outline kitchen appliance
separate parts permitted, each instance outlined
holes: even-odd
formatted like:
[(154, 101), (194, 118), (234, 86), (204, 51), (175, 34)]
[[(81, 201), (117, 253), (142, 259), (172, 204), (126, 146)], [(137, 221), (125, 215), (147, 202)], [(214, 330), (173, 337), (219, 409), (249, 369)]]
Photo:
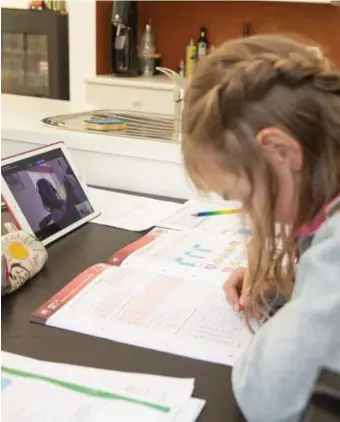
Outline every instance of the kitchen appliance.
[(112, 68), (112, 73), (114, 76), (133, 77), (137, 76), (140, 72), (138, 54), (138, 1), (132, 1), (118, 0), (113, 2), (112, 17), (111, 21), (112, 25), (112, 52), (111, 56)]

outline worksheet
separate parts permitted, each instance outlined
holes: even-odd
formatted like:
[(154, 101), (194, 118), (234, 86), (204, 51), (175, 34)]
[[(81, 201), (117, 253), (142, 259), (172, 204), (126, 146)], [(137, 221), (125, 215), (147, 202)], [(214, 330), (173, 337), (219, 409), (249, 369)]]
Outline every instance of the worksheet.
[(111, 257), (110, 263), (140, 270), (150, 270), (156, 273), (179, 277), (217, 281), (221, 286), (233, 270), (241, 266), (245, 266), (247, 258), (247, 250), (246, 245), (250, 238), (246, 233), (235, 231), (233, 235), (218, 234), (210, 235), (203, 231), (197, 230), (175, 231), (156, 229), (139, 241), (127, 247), (128, 251), (124, 254), (124, 249)]
[(232, 233), (236, 230), (243, 229), (250, 233), (250, 223), (248, 218), (243, 213), (198, 217), (194, 215), (198, 212), (233, 209), (241, 209), (242, 205), (240, 202), (233, 201), (215, 202), (206, 201), (190, 200), (183, 205), (169, 217), (158, 224), (158, 226), (174, 230), (178, 230), (197, 229), (207, 231), (211, 233), (219, 233), (228, 234)]
[(123, 266), (117, 267), (101, 266), (94, 279), (92, 276), (95, 272), (93, 267), (80, 275), (33, 314), (33, 320), (51, 326), (87, 334), (141, 347), (226, 365), (233, 365), (238, 356), (244, 351), (252, 337), (241, 314), (235, 311), (227, 304), (220, 281), (195, 278), (181, 278), (134, 269)]
[(204, 405), (204, 400), (190, 398), (194, 388), (194, 379), (180, 379), (142, 374), (136, 374), (87, 368), (35, 360), (3, 352), (2, 357), (1, 383), (2, 397), (2, 420), (6, 422), (13, 421), (30, 422), (42, 421), (50, 422), (71, 421), (81, 422), (123, 420), (132, 420), (156, 422), (192, 422), (197, 418)]
[(88, 188), (87, 193), (96, 211), (102, 212), (98, 217), (91, 221), (93, 223), (110, 226), (132, 231), (143, 231), (149, 229), (179, 210), (182, 205), (177, 203), (159, 200), (133, 195), (120, 193), (98, 189)]

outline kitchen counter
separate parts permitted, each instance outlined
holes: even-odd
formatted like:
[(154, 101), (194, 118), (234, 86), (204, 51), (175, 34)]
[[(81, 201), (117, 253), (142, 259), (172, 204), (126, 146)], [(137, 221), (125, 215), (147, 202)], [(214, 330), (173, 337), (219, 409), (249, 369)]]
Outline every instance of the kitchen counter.
[(69, 131), (46, 126), (40, 121), (44, 118), (60, 114), (65, 114), (86, 111), (75, 107), (72, 103), (67, 101), (44, 99), (3, 94), (1, 100), (2, 105), (1, 134), (2, 141), (1, 152), (2, 157), (58, 141), (64, 141), (72, 153), (77, 164), (87, 183), (108, 187), (176, 197), (185, 199), (194, 195), (187, 181), (182, 164), (180, 145), (151, 140), (137, 139)]
[[(180, 149), (180, 145), (160, 142), (153, 140), (145, 140), (114, 136), (69, 131), (55, 128), (44, 125), (41, 121), (44, 118), (62, 114), (81, 112), (86, 110), (81, 110), (68, 101), (44, 99), (39, 98), (2, 94), (1, 99), (2, 112), (1, 119), (2, 139), (14, 139), (20, 142), (32, 142), (39, 145), (63, 140), (70, 148), (82, 150), (122, 155), (177, 163), (181, 163)], [(91, 106), (87, 108), (91, 111)]]

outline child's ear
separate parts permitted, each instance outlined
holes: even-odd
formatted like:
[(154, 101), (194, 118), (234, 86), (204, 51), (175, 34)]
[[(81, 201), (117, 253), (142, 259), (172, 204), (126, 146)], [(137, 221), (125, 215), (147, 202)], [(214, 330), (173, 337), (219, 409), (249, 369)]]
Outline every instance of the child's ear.
[(260, 145), (263, 147), (264, 153), (269, 159), (271, 159), (279, 165), (286, 164), (294, 171), (300, 171), (303, 163), (303, 155), (300, 143), (279, 128), (267, 128), (262, 130), (257, 134), (256, 138)]

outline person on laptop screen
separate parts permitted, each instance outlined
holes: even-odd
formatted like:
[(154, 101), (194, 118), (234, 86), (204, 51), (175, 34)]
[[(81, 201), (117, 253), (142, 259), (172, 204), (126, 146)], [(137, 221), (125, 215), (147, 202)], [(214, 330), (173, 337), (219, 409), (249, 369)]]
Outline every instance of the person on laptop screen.
[(44, 227), (51, 222), (58, 223), (63, 219), (67, 218), (67, 212), (68, 208), (67, 206), (67, 202), (61, 198), (59, 194), (50, 181), (44, 178), (40, 178), (37, 182), (36, 186), (44, 207), (50, 212), (50, 215), (44, 218), (39, 224), (42, 229)]

